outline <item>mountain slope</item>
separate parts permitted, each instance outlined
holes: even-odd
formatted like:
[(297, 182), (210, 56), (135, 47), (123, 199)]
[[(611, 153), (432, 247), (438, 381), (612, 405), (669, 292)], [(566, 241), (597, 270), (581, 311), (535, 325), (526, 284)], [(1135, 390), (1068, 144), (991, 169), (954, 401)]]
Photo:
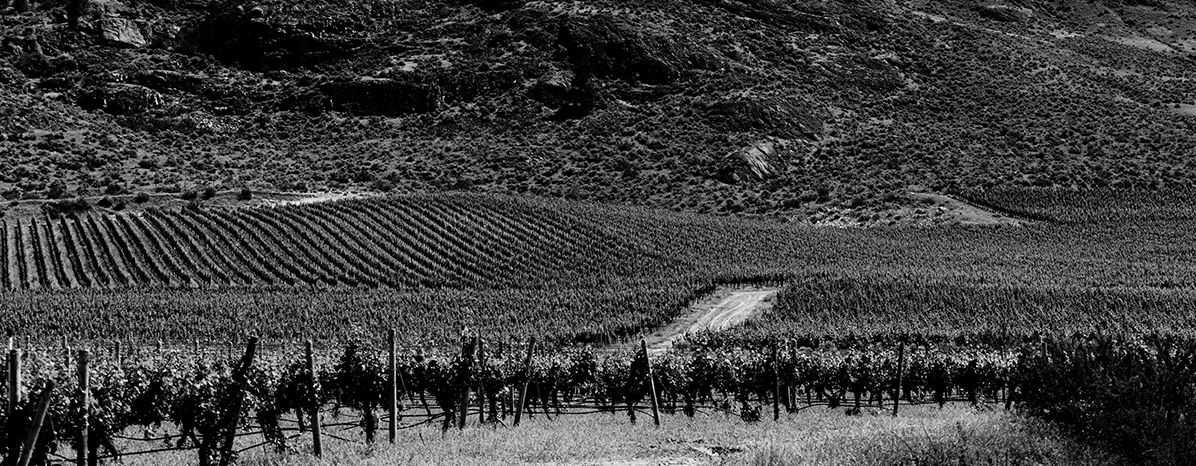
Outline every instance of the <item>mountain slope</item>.
[[(1196, 6), (1172, 1), (1030, 1), (977, 3), (957, 0), (784, 2), (771, 0), (537, 1), (318, 1), (148, 2), (134, 7), (93, 0), (79, 33), (60, 23), (42, 24), (62, 11), (51, 1), (32, 13), (0, 17), (0, 33), (6, 37), (0, 62), (0, 132), (4, 134), (0, 189), (9, 199), (250, 186), (288, 190), (355, 189), (413, 193), (458, 189), (622, 202), (693, 211), (777, 214), (797, 221), (875, 223), (921, 221), (906, 208), (919, 202), (910, 191), (948, 192), (978, 188), (1022, 186), (1167, 188), (1192, 184), (1196, 95), (1190, 51)], [(129, 35), (101, 37), (114, 24), (133, 25), (149, 45), (131, 48)]]

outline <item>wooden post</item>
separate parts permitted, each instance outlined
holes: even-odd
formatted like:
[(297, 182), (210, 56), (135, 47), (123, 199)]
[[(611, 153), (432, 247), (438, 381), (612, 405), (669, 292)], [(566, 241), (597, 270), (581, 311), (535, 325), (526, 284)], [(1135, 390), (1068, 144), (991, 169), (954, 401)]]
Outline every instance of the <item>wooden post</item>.
[(114, 347), (114, 359), (118, 367), (123, 367), (123, 358), (121, 344), (121, 340), (116, 340)]
[(524, 408), (526, 405), (526, 400), (530, 381), (531, 367), (532, 359), (536, 342), (535, 336), (530, 339), (523, 371), (523, 386), (520, 392), (518, 402), (515, 407), (515, 411), (513, 423), (513, 427), (519, 425)]
[[(311, 412), (311, 424), (313, 436), (313, 452), (316, 457), (322, 457), (322, 444), (320, 418), (318, 396), (313, 396), (313, 405), (310, 406)], [(305, 353), (307, 366), (311, 380), (311, 388), (313, 395), (316, 395), (316, 391), (318, 387), (318, 383), (314, 360), (313, 344), (311, 340), (306, 341)]]
[(90, 418), (90, 394), (89, 351), (85, 349), (78, 350), (78, 382), (79, 388), (78, 399), (81, 415), (81, 420), (78, 444), (79, 446), (77, 453), (77, 466), (88, 466)]
[(656, 426), (660, 426), (659, 409), (659, 400), (656, 391), (652, 366), (648, 353), (645, 339), (641, 339), (641, 347), (647, 368), (647, 373), (653, 419)]
[(52, 397), (53, 391), (55, 387), (55, 382), (50, 380), (43, 391), (33, 423), (27, 436), (19, 459), (18, 466), (28, 466), (31, 460), (33, 452), (36, 448), (37, 440), (46, 417)]
[(21, 362), (20, 357), (22, 352), (17, 349), (9, 350), (8, 357), (8, 395), (7, 418), (11, 419), (16, 408), (22, 397), (22, 385)]
[(781, 393), (780, 386), (780, 373), (779, 350), (777, 342), (773, 342), (772, 349), (772, 371), (774, 376), (773, 399), (773, 407), (774, 421), (779, 421), (780, 415), (780, 397)]
[(463, 367), (465, 379), (461, 385), (462, 391), (462, 396), (458, 405), (459, 415), (458, 428), (463, 430), (466, 425), (470, 395), (470, 388), (468, 383), (468, 379), (472, 373), (472, 367), (476, 352), (478, 339), (475, 336), (465, 343), (462, 353)]
[(390, 328), (388, 334), (388, 345), (389, 349), (388, 370), (388, 403), (389, 417), (388, 428), (388, 438), (390, 443), (395, 443), (397, 435), (398, 419), (398, 392), (396, 342), (396, 332), (394, 328)]
[(895, 392), (895, 397), (893, 403), (893, 415), (897, 417), (899, 408), (903, 381), (904, 359), (905, 358), (904, 351), (904, 341), (899, 342), (897, 373), (897, 386)]
[(485, 364), (484, 340), (479, 337), (477, 340), (477, 350), (478, 360), (477, 364), (479, 376), (477, 391), (477, 400), (479, 408), (479, 421), (482, 425), (486, 422), (485, 415), (485, 392), (484, 388)]
[(245, 386), (247, 382), (247, 373), (252, 365), (259, 339), (255, 336), (250, 338), (244, 355), (240, 363), (235, 369), (232, 377), (233, 386), (226, 415), (221, 424), (224, 437), (223, 445), (219, 453), (221, 466), (228, 466), (231, 462), (236, 431), (240, 413), (244, 398)]

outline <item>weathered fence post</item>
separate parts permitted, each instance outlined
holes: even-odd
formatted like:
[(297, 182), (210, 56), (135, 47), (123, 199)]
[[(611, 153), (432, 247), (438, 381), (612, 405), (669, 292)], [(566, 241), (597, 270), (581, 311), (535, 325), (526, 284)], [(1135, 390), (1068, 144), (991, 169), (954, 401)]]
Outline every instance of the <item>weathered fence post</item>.
[(513, 427), (519, 425), (524, 408), (526, 404), (526, 400), (530, 381), (532, 359), (536, 342), (535, 336), (530, 339), (524, 366), (523, 373), (523, 385), (519, 395), (518, 403), (515, 407), (515, 411), (513, 423)]
[(90, 419), (90, 384), (89, 361), (89, 351), (81, 348), (78, 352), (78, 383), (79, 387), (78, 400), (80, 411), (80, 427), (77, 456), (77, 466), (88, 466)]
[(388, 399), (387, 404), (390, 417), (388, 423), (388, 438), (390, 443), (395, 443), (397, 435), (398, 419), (398, 387), (397, 366), (396, 329), (390, 328), (388, 334), (388, 349), (389, 353), (388, 364)]
[(893, 415), (897, 417), (902, 392), (905, 351), (905, 345), (904, 340), (899, 342), (897, 371), (896, 378), (897, 384), (895, 392), (895, 396), (893, 402)]
[(780, 415), (780, 397), (781, 393), (780, 386), (780, 368), (778, 343), (774, 341), (772, 345), (772, 371), (774, 376), (773, 397), (773, 407), (774, 421), (779, 421)]
[(123, 358), (121, 345), (121, 341), (117, 340), (114, 345), (114, 358), (116, 362), (118, 367), (123, 367)]
[(259, 337), (254, 336), (249, 339), (245, 353), (240, 363), (234, 371), (232, 392), (229, 394), (231, 399), (227, 407), (227, 411), (221, 424), (224, 436), (223, 445), (219, 453), (221, 466), (227, 466), (233, 461), (233, 450), (236, 431), (243, 402), (248, 373), (253, 363)]
[(306, 345), (305, 352), (307, 367), (311, 380), (312, 405), (310, 406), (311, 424), (313, 436), (313, 452), (316, 457), (322, 457), (322, 444), (320, 418), (320, 409), (319, 400), (317, 392), (318, 386), (317, 374), (315, 368), (313, 346), (312, 340), (307, 340)]
[(482, 380), (486, 377), (486, 341), (483, 341), (482, 337), (477, 337), (477, 371), (478, 375), (477, 382), (477, 423), (486, 424), (486, 381)]
[(8, 419), (12, 417), (17, 405), (20, 401), (22, 397), (22, 393), (21, 354), (21, 350), (13, 349), (8, 352), (8, 403), (6, 413)]
[(659, 400), (656, 391), (652, 366), (648, 353), (645, 339), (641, 339), (641, 348), (643, 352), (647, 369), (647, 373), (653, 419), (656, 426), (660, 426), (659, 409)]
[(465, 343), (462, 350), (463, 374), (460, 375), (465, 379), (461, 381), (462, 395), (458, 406), (459, 414), (458, 429), (464, 429), (467, 421), (468, 409), (470, 397), (470, 387), (468, 382), (473, 370), (473, 364), (476, 354), (478, 338), (473, 337)]
[(19, 459), (18, 466), (28, 466), (32, 458), (33, 453), (36, 448), (37, 440), (45, 420), (52, 397), (55, 386), (55, 382), (50, 380), (43, 391), (33, 423), (27, 436)]

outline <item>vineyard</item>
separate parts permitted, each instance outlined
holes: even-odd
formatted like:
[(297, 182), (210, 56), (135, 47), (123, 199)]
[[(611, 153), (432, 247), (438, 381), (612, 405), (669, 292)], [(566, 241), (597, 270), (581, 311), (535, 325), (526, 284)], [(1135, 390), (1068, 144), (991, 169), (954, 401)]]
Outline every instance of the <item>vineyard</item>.
[(461, 287), (498, 288), (516, 285), (547, 286), (556, 281), (578, 282), (598, 272), (615, 276), (651, 272), (669, 267), (667, 261), (649, 256), (578, 221), (510, 199), (461, 195), (327, 203), (281, 208), (152, 210), (138, 214), (45, 216), (28, 221), (3, 221), (0, 227), (3, 250), (0, 282), (6, 290), (154, 287), (179, 288), (258, 287), (387, 287), (401, 289)]
[[(1109, 373), (1130, 381), (1149, 374), (1176, 378), (1165, 381), (1176, 393), (1156, 393), (1140, 407), (1156, 402), (1177, 413), (1189, 409), (1166, 404), (1196, 391), (1189, 369), (1196, 355), (1192, 341), (1154, 335), (1128, 339), (1094, 336), (1009, 339), (998, 344), (933, 343), (901, 335), (836, 344), (827, 340), (810, 347), (797, 340), (761, 340), (750, 346), (691, 346), (649, 359), (642, 352), (600, 355), (589, 349), (536, 351), (534, 344), (489, 345), (473, 337), (456, 354), (418, 349), (381, 350), (356, 344), (323, 356), (295, 351), (269, 362), (255, 362), (256, 339), (250, 342), (244, 356), (151, 352), (136, 361), (105, 351), (70, 353), (45, 349), (25, 352), (15, 367), (20, 376), (5, 386), (15, 404), (2, 425), (21, 430), (30, 425), (41, 399), (53, 428), (38, 439), (33, 465), (67, 456), (67, 448), (76, 449), (83, 424), (91, 430), (86, 444), (93, 458), (102, 459), (180, 449), (197, 450), (201, 464), (214, 464), (253, 448), (308, 449), (307, 435), (345, 442), (378, 442), (384, 429), (393, 443), (406, 429), (451, 429), (482, 423), (518, 427), (519, 417), (622, 413), (631, 421), (669, 422), (667, 415), (731, 415), (750, 422), (793, 415), (814, 407), (860, 413), (862, 408), (897, 412), (902, 404), (962, 402), (1020, 408), (1061, 419), (1077, 411), (1057, 409), (1111, 396), (1161, 388), (1150, 385), (1108, 386)], [(79, 402), (80, 384), (72, 364), (79, 364), (88, 381), (87, 425)], [(118, 443), (135, 449), (119, 451)]]
[(885, 228), (859, 229), (821, 228), (762, 219), (726, 217), (549, 199), (452, 193), (433, 196), (405, 196), (250, 209), (188, 208), (117, 214), (84, 214), (3, 220), (0, 314), (11, 331), (48, 340), (114, 339), (219, 344), (234, 335), (256, 334), (264, 338), (346, 340), (379, 334), (377, 329), (397, 327), (406, 345), (450, 344), (463, 326), (501, 337), (569, 344), (602, 343), (632, 338), (670, 322), (695, 299), (724, 284), (787, 283), (780, 307), (744, 330), (752, 334), (924, 332), (943, 335), (1119, 330), (1189, 333), (1196, 301), (1196, 230), (1190, 228), (1192, 197), (1181, 192), (1162, 200), (1115, 192), (1080, 194), (1034, 190), (968, 193), (968, 200), (1008, 213), (1042, 217), (1027, 227)]

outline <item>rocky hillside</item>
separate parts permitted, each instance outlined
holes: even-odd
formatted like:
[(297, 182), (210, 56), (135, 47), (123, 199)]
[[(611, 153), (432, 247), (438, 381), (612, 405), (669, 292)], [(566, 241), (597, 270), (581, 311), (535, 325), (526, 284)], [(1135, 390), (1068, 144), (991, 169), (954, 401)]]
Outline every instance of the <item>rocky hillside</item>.
[(534, 1), (512, 0), (229, 0), (91, 0), (81, 7), (62, 1), (0, 0), (0, 193), (10, 200), (241, 188), (304, 191), (340, 189), (406, 192), (457, 190), (509, 192), (631, 203), (696, 211), (771, 214), (797, 221), (864, 223), (930, 221), (936, 209), (915, 208), (928, 197), (907, 195), (1000, 186), (1126, 187), (1156, 189), (1196, 183), (1196, 62), (1196, 6), (1177, 0), (635, 0)]

